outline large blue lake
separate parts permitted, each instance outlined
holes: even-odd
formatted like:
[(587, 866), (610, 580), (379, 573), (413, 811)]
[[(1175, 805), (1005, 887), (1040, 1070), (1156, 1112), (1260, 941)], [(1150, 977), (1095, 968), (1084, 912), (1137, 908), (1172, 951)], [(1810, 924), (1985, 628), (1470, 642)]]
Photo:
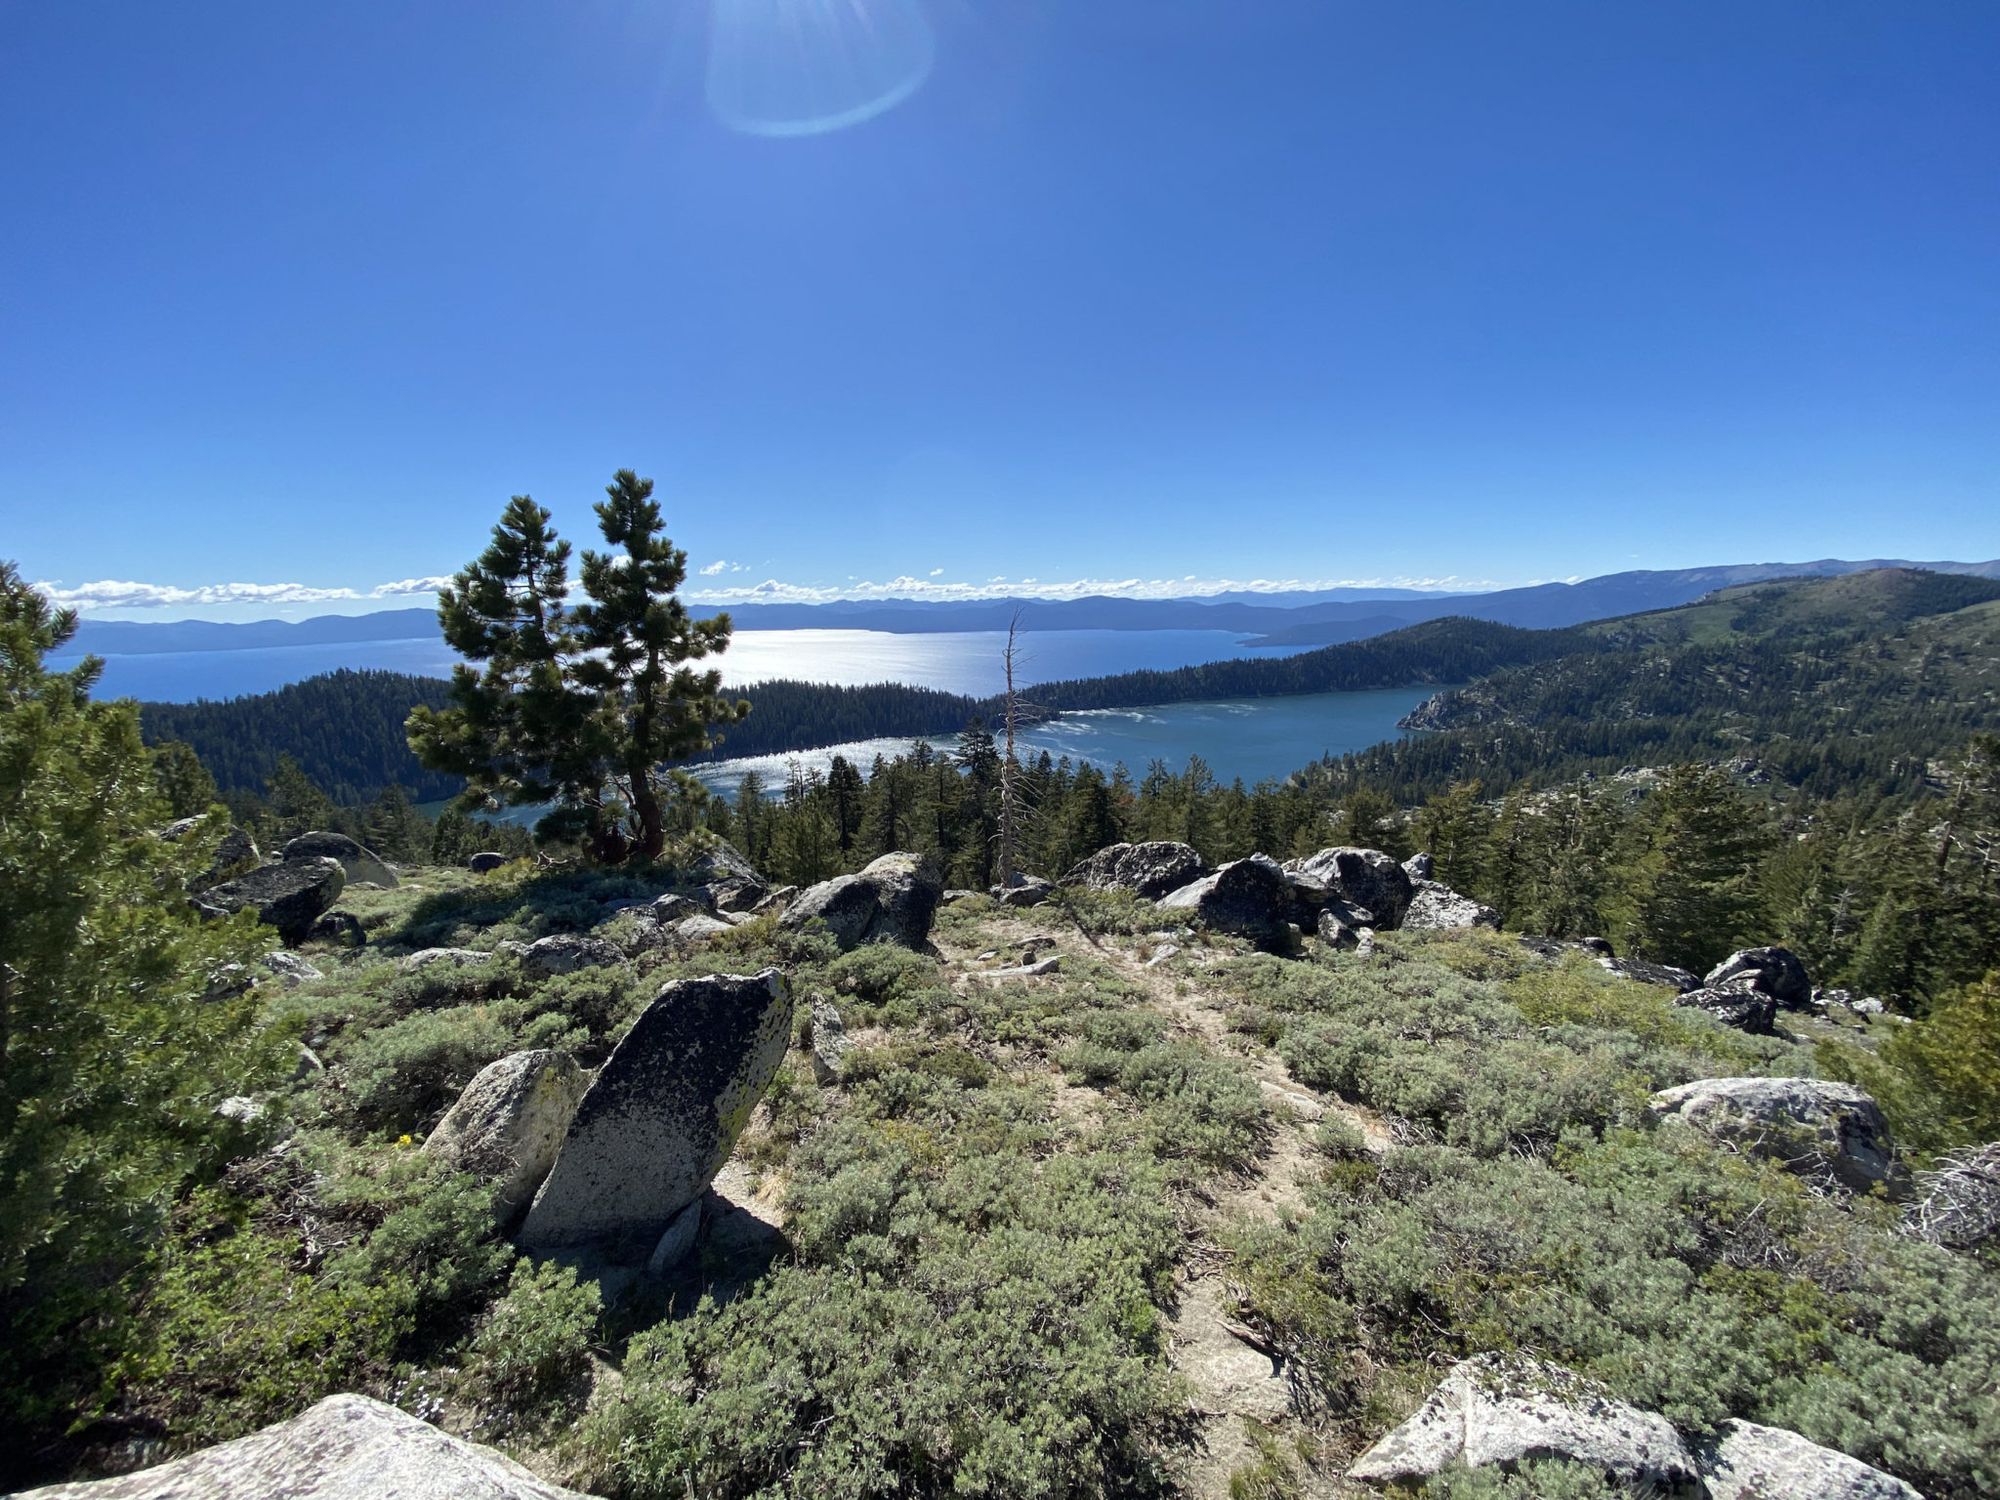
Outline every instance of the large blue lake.
[[(719, 664), (732, 687), (781, 677), (841, 685), (899, 682), (983, 696), (1001, 691), (1003, 634), (996, 632), (913, 634), (828, 629), (737, 633)], [(223, 651), (109, 656), (97, 696), (174, 702), (262, 693), (339, 667), (384, 669), (420, 675), (448, 676), (457, 656), (434, 638)], [(1302, 648), (1249, 648), (1232, 632), (1079, 630), (1023, 634), (1017, 669), (1024, 683), (1175, 667), (1239, 656), (1285, 655)]]

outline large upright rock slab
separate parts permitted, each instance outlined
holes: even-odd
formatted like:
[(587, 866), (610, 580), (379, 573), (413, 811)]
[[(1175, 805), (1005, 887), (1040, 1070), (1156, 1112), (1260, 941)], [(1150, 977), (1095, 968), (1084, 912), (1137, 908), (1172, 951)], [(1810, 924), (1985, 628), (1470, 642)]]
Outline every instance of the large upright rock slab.
[(255, 909), (261, 922), (275, 928), (287, 946), (295, 946), (307, 939), (318, 917), (332, 906), (343, 890), (347, 879), (338, 860), (317, 858), (267, 865), (203, 891), (196, 900), (200, 909), (211, 914), (233, 913), (246, 907)]
[(640, 1016), (596, 1074), (561, 1144), (554, 1166), (534, 1200), (517, 1238), (530, 1250), (623, 1239), (642, 1241), (650, 1249), (670, 1220), (700, 1194), (723, 1163), (782, 1060), (789, 1041), (792, 1005), (784, 980), (775, 968), (752, 976), (716, 975), (667, 984)]
[(1061, 883), (1101, 890), (1126, 889), (1145, 899), (1159, 899), (1205, 876), (1208, 865), (1190, 844), (1167, 841), (1150, 841), (1137, 843), (1121, 843), (1102, 848), (1073, 866)]
[(374, 853), (349, 836), (335, 832), (320, 831), (303, 834), (287, 843), (282, 852), (283, 861), (290, 862), (323, 857), (333, 858), (340, 862), (347, 880), (351, 882), (369, 882), (387, 888), (397, 887), (398, 879), (394, 871)]
[(1417, 1484), (1458, 1463), (1474, 1468), (1493, 1466), (1511, 1469), (1525, 1459), (1558, 1458), (1588, 1464), (1626, 1484), (1654, 1486), (1657, 1493), (1692, 1496), (1700, 1493), (1696, 1462), (1672, 1425), (1663, 1417), (1617, 1401), (1596, 1384), (1564, 1368), (1538, 1361), (1483, 1355), (1457, 1364), (1413, 1417), (1383, 1437), (1349, 1468), (1349, 1478), (1373, 1482)]
[(578, 1492), (548, 1484), (495, 1450), (454, 1438), (392, 1406), (359, 1395), (344, 1394), (326, 1398), (295, 1417), (248, 1436), (134, 1473), (91, 1482), (62, 1484), (26, 1492), (15, 1500), (391, 1500), (590, 1500)]
[(567, 1054), (548, 1048), (513, 1053), (492, 1063), (475, 1076), (424, 1143), (422, 1150), (458, 1170), (471, 1172), (496, 1184), (503, 1217), (510, 1220), (526, 1209), (552, 1167), (589, 1084), (589, 1075)]
[(1750, 988), (1769, 995), (1779, 1006), (1803, 1010), (1811, 1005), (1812, 987), (1803, 963), (1788, 949), (1772, 946), (1736, 951), (1715, 968), (1703, 979), (1703, 986), (1711, 988)]
[(1426, 879), (1416, 882), (1415, 893), (1403, 917), (1401, 925), (1404, 930), (1453, 930), (1480, 927), (1496, 930), (1500, 927), (1500, 916), (1496, 909), (1465, 896), (1440, 883)]
[(1285, 869), (1308, 877), (1327, 887), (1334, 897), (1372, 912), (1382, 927), (1399, 927), (1416, 894), (1415, 882), (1403, 866), (1382, 851), (1350, 847), (1332, 847), (1287, 864)]
[(807, 889), (794, 900), (781, 919), (781, 927), (794, 932), (816, 920), (823, 921), (843, 952), (874, 942), (891, 942), (916, 950), (924, 946), (944, 890), (936, 865), (920, 855), (899, 852), (881, 856), (856, 874), (840, 876)]
[(1865, 1192), (1878, 1185), (1899, 1193), (1907, 1186), (1907, 1172), (1897, 1163), (1888, 1127), (1879, 1106), (1868, 1094), (1850, 1084), (1803, 1078), (1734, 1077), (1703, 1079), (1654, 1094), (1648, 1106), (1663, 1123), (1693, 1127), (1727, 1143), (1808, 1176), (1826, 1174), (1848, 1191)]
[(1837, 1451), (1815, 1444), (1797, 1433), (1739, 1420), (1725, 1421), (1713, 1440), (1704, 1446), (1699, 1456), (1709, 1500), (1776, 1500), (1780, 1497), (1798, 1497), (1802, 1500), (1923, 1500), (1921, 1493), (1900, 1479)]
[(1241, 936), (1268, 950), (1279, 951), (1288, 945), (1295, 890), (1283, 871), (1270, 857), (1259, 854), (1223, 865), (1213, 873), (1169, 894), (1158, 903), (1162, 910), (1185, 910), (1210, 930)]

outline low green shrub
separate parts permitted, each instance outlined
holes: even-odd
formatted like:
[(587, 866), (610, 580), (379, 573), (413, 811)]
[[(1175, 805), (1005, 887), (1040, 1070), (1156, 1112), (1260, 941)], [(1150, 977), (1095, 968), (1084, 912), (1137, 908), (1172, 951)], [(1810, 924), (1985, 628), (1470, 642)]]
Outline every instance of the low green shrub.
[(516, 1049), (523, 1008), (518, 1002), (491, 1002), (418, 1012), (375, 1030), (345, 1040), (333, 1060), (340, 1064), (345, 1088), (343, 1106), (366, 1128), (395, 1133), (411, 1133), (432, 1125), (474, 1075), (490, 1063)]
[(517, 1420), (558, 1393), (586, 1370), (602, 1309), (602, 1296), (596, 1281), (578, 1282), (574, 1268), (523, 1259), (515, 1263), (507, 1293), (491, 1305), (472, 1341), (465, 1369), (470, 1385), (486, 1402)]
[(1126, 1493), (1155, 1476), (1155, 1444), (1175, 1406), (1157, 1303), (1168, 1285), (1178, 1238), (1159, 1169), (1143, 1157), (1122, 1153), (1048, 1154), (1059, 1134), (1048, 1090), (996, 1083), (983, 1089), (909, 1067), (878, 1073), (856, 1087), (849, 1110), (806, 1139), (795, 1154), (787, 1225), (798, 1257), (725, 1306), (710, 1302), (633, 1340), (621, 1399), (588, 1419), (584, 1483), (616, 1497), (773, 1494), (855, 1496), (894, 1492), (1043, 1496)]
[(2000, 1354), (2000, 1283), (1976, 1264), (1902, 1237), (1875, 1211), (1818, 1198), (1800, 1180), (1683, 1132), (1574, 1132), (1548, 1160), (1510, 1155), (1483, 1161), (1444, 1146), (1392, 1152), (1372, 1178), (1313, 1194), (1310, 1213), (1293, 1223), (1246, 1230), (1235, 1238), (1238, 1277), (1253, 1310), (1338, 1408), (1361, 1410), (1369, 1398), (1358, 1369), (1441, 1365), (1481, 1350), (1527, 1350), (1599, 1378), (1625, 1399), (1698, 1431), (1733, 1415), (1790, 1429), (1900, 1474), (1932, 1497), (1991, 1493), (2000, 1482), (2000, 1414), (1981, 1392)]

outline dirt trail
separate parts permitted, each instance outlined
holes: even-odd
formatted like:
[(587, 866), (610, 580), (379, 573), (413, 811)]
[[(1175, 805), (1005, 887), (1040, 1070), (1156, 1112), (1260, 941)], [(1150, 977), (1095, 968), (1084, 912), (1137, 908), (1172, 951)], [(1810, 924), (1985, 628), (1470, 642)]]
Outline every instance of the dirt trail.
[[(1038, 922), (1033, 911), (991, 918), (979, 928), (983, 947), (945, 953), (966, 983), (988, 983), (978, 973), (1020, 963), (1024, 943), (1072, 962), (1096, 959), (1138, 990), (1178, 1030), (1245, 1062), (1265, 1098), (1271, 1126), (1265, 1149), (1247, 1169), (1208, 1185), (1182, 1254), (1182, 1277), (1169, 1318), (1173, 1365), (1189, 1383), (1201, 1429), (1199, 1443), (1186, 1456), (1181, 1478), (1184, 1493), (1200, 1497), (1227, 1497), (1231, 1472), (1258, 1457), (1250, 1428), (1262, 1429), (1287, 1448), (1301, 1429), (1283, 1360), (1241, 1321), (1219, 1233), (1225, 1225), (1301, 1211), (1315, 1164), (1311, 1130), (1330, 1115), (1351, 1120), (1372, 1152), (1386, 1151), (1393, 1141), (1385, 1122), (1372, 1112), (1313, 1090), (1294, 1078), (1280, 1057), (1229, 1025), (1231, 1002), (1202, 983), (1212, 952), (1196, 943), (1148, 944), (1112, 937), (1096, 940), (1054, 919)], [(1011, 979), (998, 982), (1046, 983), (1060, 980)]]

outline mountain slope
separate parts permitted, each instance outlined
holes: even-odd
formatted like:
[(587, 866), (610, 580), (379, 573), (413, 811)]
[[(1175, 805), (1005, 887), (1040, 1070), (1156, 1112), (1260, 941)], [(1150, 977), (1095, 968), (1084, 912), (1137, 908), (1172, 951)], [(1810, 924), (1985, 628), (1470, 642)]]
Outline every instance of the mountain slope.
[(1895, 569), (1850, 577), (1737, 587), (1696, 605), (1589, 626), (1576, 632), (1598, 648), (1500, 671), (1432, 699), (1405, 722), (1433, 733), (1380, 746), (1317, 769), (1317, 775), (1377, 785), (1406, 800), (1434, 793), (1454, 779), (1477, 777), (1491, 793), (1523, 781), (1544, 783), (1628, 766), (1755, 755), (1771, 775), (1822, 797), (1863, 790), (1894, 796), (1922, 787), (1930, 760), (1976, 731), (2000, 728), (2000, 582)]

